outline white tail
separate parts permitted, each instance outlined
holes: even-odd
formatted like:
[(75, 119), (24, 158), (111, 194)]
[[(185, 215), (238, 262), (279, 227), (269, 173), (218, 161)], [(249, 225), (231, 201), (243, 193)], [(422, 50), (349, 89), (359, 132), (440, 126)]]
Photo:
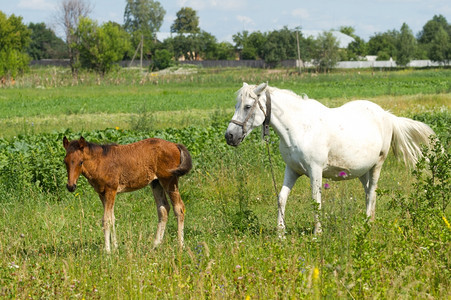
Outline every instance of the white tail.
[(422, 156), (421, 147), (422, 144), (429, 145), (430, 141), (429, 137), (436, 134), (429, 126), (421, 122), (407, 118), (399, 117), (392, 115), (393, 133), (391, 144), (394, 153), (396, 157), (402, 157), (406, 165), (415, 165), (420, 157)]

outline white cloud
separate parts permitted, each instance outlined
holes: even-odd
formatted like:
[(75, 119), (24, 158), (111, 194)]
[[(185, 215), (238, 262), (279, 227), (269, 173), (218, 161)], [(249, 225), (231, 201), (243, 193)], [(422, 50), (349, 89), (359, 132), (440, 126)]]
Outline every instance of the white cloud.
[(252, 18), (245, 16), (241, 16), (240, 15), (236, 16), (236, 18), (237, 20), (245, 25), (253, 25), (255, 24), (253, 20), (254, 19), (250, 19)]
[(292, 16), (303, 19), (307, 19), (311, 16), (310, 15), (307, 10), (299, 8), (294, 10), (291, 13)]
[(22, 9), (35, 10), (51, 10), (55, 8), (55, 4), (49, 1), (45, 0), (22, 0), (18, 3), (18, 7)]
[(217, 9), (222, 11), (226, 10), (231, 11), (245, 8), (245, 0), (230, 0), (226, 1), (220, 0), (178, 0), (177, 2), (178, 6), (183, 7), (190, 7), (196, 10)]

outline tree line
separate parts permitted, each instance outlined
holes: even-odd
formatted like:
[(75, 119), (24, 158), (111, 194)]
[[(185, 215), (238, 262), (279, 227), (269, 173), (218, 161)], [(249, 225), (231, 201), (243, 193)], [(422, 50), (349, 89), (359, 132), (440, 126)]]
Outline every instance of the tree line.
[(92, 7), (88, 0), (60, 0), (55, 18), (56, 22), (65, 34), (63, 38), (58, 37), (53, 30), (43, 23), (23, 24), (22, 17), (13, 15), (9, 16), (0, 11), (0, 78), (16, 77), (18, 73), (26, 71), (30, 60), (69, 58), (72, 73), (76, 76), (80, 69), (88, 69), (104, 74), (116, 66), (118, 61), (123, 60), (145, 59), (152, 60), (151, 69), (163, 69), (175, 63), (178, 59), (191, 60), (233, 60), (237, 59), (264, 60), (269, 66), (277, 66), (280, 61), (290, 59), (300, 59), (313, 62), (319, 70), (330, 70), (338, 61), (355, 60), (364, 60), (366, 55), (374, 55), (379, 60), (394, 59), (399, 66), (404, 66), (414, 59), (428, 59), (448, 65), (451, 57), (451, 25), (443, 15), (436, 15), (423, 26), (422, 30), (415, 35), (405, 22), (399, 30), (394, 29), (383, 33), (375, 33), (367, 42), (355, 34), (355, 28), (346, 26), (340, 27), (339, 31), (350, 36), (354, 39), (345, 49), (339, 49), (339, 43), (331, 31), (325, 31), (316, 37), (304, 36), (300, 28), (291, 29), (287, 27), (267, 32), (254, 32), (242, 31), (233, 35), (233, 43), (219, 41), (211, 34), (199, 27), (199, 18), (196, 11), (188, 7), (184, 7), (179, 10), (171, 27), (171, 36), (161, 41), (156, 38), (160, 29), (166, 12), (160, 2), (153, 0), (125, 0), (124, 17), (123, 25), (111, 21), (101, 24), (89, 17)]

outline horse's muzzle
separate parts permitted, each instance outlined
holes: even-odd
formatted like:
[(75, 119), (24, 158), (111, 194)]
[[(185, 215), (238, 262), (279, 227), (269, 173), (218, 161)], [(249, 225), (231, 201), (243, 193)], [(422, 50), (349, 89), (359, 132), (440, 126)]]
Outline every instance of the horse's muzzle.
[(233, 146), (238, 146), (242, 140), (243, 139), (237, 138), (231, 133), (230, 132), (226, 132), (225, 134), (225, 138), (228, 145)]
[(67, 184), (67, 186), (66, 186), (69, 192), (74, 192), (77, 186), (76, 184), (71, 185)]

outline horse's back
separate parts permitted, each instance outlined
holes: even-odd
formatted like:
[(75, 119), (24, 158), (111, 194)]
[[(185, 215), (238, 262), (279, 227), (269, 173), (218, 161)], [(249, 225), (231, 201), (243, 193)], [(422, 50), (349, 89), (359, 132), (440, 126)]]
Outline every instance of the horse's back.
[(126, 191), (136, 190), (143, 187), (156, 179), (171, 179), (174, 175), (171, 170), (177, 169), (181, 162), (181, 153), (176, 143), (157, 138), (150, 138), (129, 144), (118, 146), (116, 153), (111, 159), (117, 167), (116, 170), (119, 175), (119, 190)]
[(324, 172), (326, 172), (325, 177), (333, 177), (336, 171), (341, 169), (350, 171), (352, 177), (358, 177), (363, 175), (370, 168), (386, 155), (389, 150), (392, 136), (392, 128), (391, 115), (376, 104), (365, 100), (356, 100), (337, 108), (331, 109), (327, 119), (328, 129), (328, 158), (327, 165), (329, 170)]

